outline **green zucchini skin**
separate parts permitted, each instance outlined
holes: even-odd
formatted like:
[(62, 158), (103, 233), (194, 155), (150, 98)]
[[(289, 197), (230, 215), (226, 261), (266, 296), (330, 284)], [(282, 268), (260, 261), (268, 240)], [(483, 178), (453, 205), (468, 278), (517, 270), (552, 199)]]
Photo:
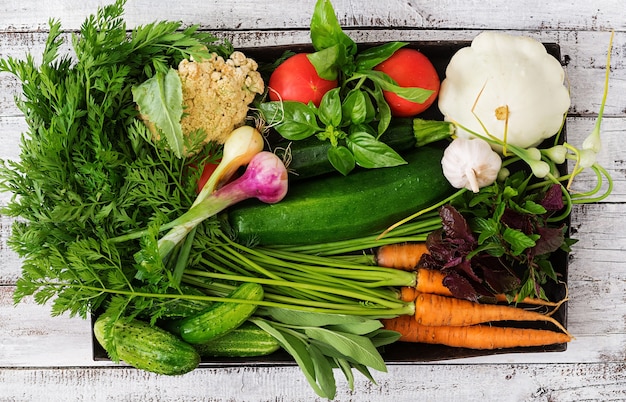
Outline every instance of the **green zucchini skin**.
[(280, 348), (280, 344), (274, 337), (251, 322), (247, 321), (237, 328), (218, 338), (202, 344), (194, 345), (201, 357), (255, 357), (268, 355), (276, 351)]
[(398, 221), (451, 195), (454, 190), (442, 173), (441, 162), (444, 149), (434, 146), (423, 146), (415, 149), (405, 155), (408, 164), (389, 168), (363, 169), (345, 176), (334, 175), (298, 182), (291, 185), (285, 198), (276, 204), (265, 204), (252, 200), (235, 205), (228, 210), (228, 223), (235, 234), (241, 241), (254, 241), (261, 245), (306, 244), (316, 244), (359, 237), (381, 231)]
[(113, 360), (117, 361), (121, 360), (135, 368), (159, 374), (170, 375), (181, 375), (193, 370), (199, 365), (200, 356), (193, 346), (185, 342), (178, 337), (158, 327), (152, 326), (145, 322), (135, 319), (128, 321), (120, 321), (110, 324), (111, 317), (102, 314), (94, 324), (94, 335)]
[[(251, 303), (220, 302), (214, 304), (206, 310), (182, 320), (178, 328), (181, 338), (185, 341), (191, 344), (200, 344), (205, 343), (224, 335), (238, 327), (250, 317), (257, 309), (257, 304)], [(264, 294), (263, 287), (256, 283), (243, 283), (236, 288), (228, 297), (232, 299), (238, 299), (256, 301), (262, 301)]]
[[(286, 158), (286, 150), (289, 150), (290, 155), (288, 167), (289, 175), (289, 180), (294, 181), (305, 179), (330, 173), (337, 173), (335, 169), (331, 164), (327, 157), (328, 151), (332, 146), (329, 141), (320, 141), (317, 137), (313, 136), (302, 140), (294, 141), (282, 141), (275, 145), (274, 148), (277, 155), (282, 158)], [(397, 152), (402, 153), (415, 147), (417, 143), (413, 129), (412, 119), (407, 118), (393, 119), (386, 131), (378, 139), (388, 145)]]

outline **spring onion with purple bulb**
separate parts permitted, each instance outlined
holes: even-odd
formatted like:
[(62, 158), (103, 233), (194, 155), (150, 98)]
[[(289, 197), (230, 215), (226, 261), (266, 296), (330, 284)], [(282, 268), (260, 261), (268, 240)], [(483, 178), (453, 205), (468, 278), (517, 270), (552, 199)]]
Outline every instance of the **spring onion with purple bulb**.
[[(159, 239), (157, 244), (160, 261), (155, 261), (150, 257), (151, 253), (143, 249), (135, 255), (136, 261), (144, 268), (150, 270), (152, 265), (161, 266), (160, 262), (167, 263), (168, 259), (177, 246), (182, 242), (191, 231), (201, 223), (232, 205), (247, 199), (256, 198), (263, 202), (270, 203), (277, 203), (286, 195), (288, 187), (286, 167), (276, 155), (270, 152), (263, 151), (254, 155), (242, 176), (227, 184), (205, 197), (185, 213), (172, 221), (159, 227), (159, 231), (169, 230), (164, 236)], [(150, 234), (150, 228), (113, 239), (114, 242), (120, 242), (138, 238)], [(142, 277), (142, 271), (138, 271), (138, 276)]]

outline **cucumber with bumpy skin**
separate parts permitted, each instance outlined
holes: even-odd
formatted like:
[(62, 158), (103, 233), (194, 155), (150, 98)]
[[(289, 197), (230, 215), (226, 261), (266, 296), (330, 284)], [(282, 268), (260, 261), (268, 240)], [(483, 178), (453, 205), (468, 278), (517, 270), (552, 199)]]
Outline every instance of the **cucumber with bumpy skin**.
[(203, 344), (195, 345), (196, 349), (202, 357), (252, 357), (265, 356), (277, 351), (280, 347), (279, 342), (271, 335), (251, 322), (247, 321), (241, 325), (223, 336)]
[[(254, 303), (242, 303), (226, 301), (216, 303), (206, 310), (182, 320), (178, 328), (181, 338), (185, 341), (191, 344), (202, 344), (224, 335), (238, 327), (250, 317), (255, 311), (258, 305)], [(228, 298), (239, 300), (262, 301), (264, 294), (263, 287), (256, 283), (243, 283), (230, 293)]]
[(192, 371), (199, 365), (200, 355), (193, 347), (176, 336), (158, 327), (152, 326), (145, 322), (136, 319), (112, 321), (111, 317), (102, 314), (95, 320), (93, 332), (97, 340), (107, 352), (112, 360), (117, 362), (122, 361), (136, 368), (155, 373), (167, 375), (180, 375)]
[(336, 175), (294, 183), (290, 187), (286, 196), (281, 202), (269, 205), (258, 202), (243, 202), (228, 209), (228, 224), (240, 241), (252, 241), (262, 245), (303, 244), (316, 244), (359, 237), (380, 232), (401, 219), (442, 200), (454, 191), (443, 174), (441, 166), (443, 148), (432, 146), (418, 147), (406, 154), (407, 164), (394, 167), (374, 169), (362, 169), (346, 176)]

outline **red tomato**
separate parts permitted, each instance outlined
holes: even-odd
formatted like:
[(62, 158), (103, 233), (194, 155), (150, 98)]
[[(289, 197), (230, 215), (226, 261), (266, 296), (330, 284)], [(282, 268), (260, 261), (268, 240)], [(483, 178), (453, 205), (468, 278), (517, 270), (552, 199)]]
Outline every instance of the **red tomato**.
[(268, 83), (270, 100), (275, 101), (281, 100), (286, 101), (296, 101), (307, 103), (311, 101), (318, 107), (324, 94), (338, 85), (337, 80), (327, 80), (320, 77), (309, 60), (306, 53), (299, 53), (287, 59), (277, 67), (271, 75)]
[(393, 116), (400, 117), (409, 117), (414, 116), (424, 111), (433, 104), (438, 94), (440, 86), (440, 80), (434, 66), (427, 57), (417, 50), (407, 48), (403, 48), (398, 50), (389, 58), (373, 69), (386, 73), (402, 87), (416, 87), (433, 90), (433, 94), (422, 104), (409, 101), (391, 92), (383, 91), (384, 96), (390, 107)]
[(216, 163), (209, 163), (205, 164), (202, 171), (201, 176), (198, 181), (198, 185), (197, 192), (200, 193), (200, 192), (206, 183), (217, 167), (219, 163), (219, 161), (214, 162)]

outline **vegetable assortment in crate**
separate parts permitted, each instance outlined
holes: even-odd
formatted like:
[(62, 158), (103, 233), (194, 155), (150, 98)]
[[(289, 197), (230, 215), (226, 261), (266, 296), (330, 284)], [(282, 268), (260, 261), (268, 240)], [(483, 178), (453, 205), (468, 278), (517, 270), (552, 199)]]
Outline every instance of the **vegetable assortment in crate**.
[[(563, 96), (541, 121), (546, 123), (529, 143), (519, 143), (518, 104), (502, 100), (491, 80), (517, 81), (520, 71), (495, 62), (474, 70), (495, 75), (466, 77), (466, 67), (503, 56), (493, 50), (507, 46), (507, 61), (522, 55), (523, 62), (546, 73), (547, 91), (564, 84), (558, 46), (498, 33), (484, 32), (472, 42), (400, 42), (357, 44), (340, 27), (329, 1), (317, 1), (311, 22), (311, 44), (238, 50), (207, 33), (166, 21), (138, 27), (128, 33), (122, 16), (124, 1), (119, 0), (88, 19), (74, 41), (75, 61), (59, 55), (60, 25), (53, 21), (41, 68), (33, 60), (1, 60), (0, 69), (18, 76), (24, 87), (18, 104), (30, 126), (22, 141), (20, 161), (4, 161), (0, 167), (0, 185), (15, 195), (2, 212), (17, 219), (9, 243), (24, 261), (14, 300), (33, 295), (40, 304), (52, 300), (52, 313), (91, 317), (94, 322), (94, 359), (122, 361), (141, 369), (175, 376), (203, 366), (297, 364), (317, 395), (332, 398), (336, 391), (333, 368), (339, 368), (352, 386), (354, 369), (373, 379), (370, 370), (386, 371), (386, 364), (404, 364), (510, 352), (563, 351), (571, 338), (566, 328), (568, 228), (571, 204), (599, 201), (611, 192), (611, 179), (594, 160), (599, 146), (600, 123), (579, 150), (565, 141), (565, 118), (569, 102)], [(305, 99), (291, 99), (289, 80), (271, 78), (276, 67), (295, 53), (309, 55), (294, 60), (319, 82), (330, 83), (321, 94), (315, 85)], [(590, 192), (569, 193), (573, 179), (584, 169), (592, 169), (609, 183)], [(406, 70), (395, 66), (418, 60), (426, 81), (405, 80)], [(204, 113), (196, 94), (209, 94), (212, 112), (224, 107), (225, 113)], [(494, 114), (484, 114), (483, 102), (496, 101)], [(570, 174), (566, 171), (565, 159), (575, 161)], [(202, 93), (201, 85), (218, 85)], [(523, 130), (531, 130), (527, 116)], [(471, 311), (459, 319), (457, 311)]]

